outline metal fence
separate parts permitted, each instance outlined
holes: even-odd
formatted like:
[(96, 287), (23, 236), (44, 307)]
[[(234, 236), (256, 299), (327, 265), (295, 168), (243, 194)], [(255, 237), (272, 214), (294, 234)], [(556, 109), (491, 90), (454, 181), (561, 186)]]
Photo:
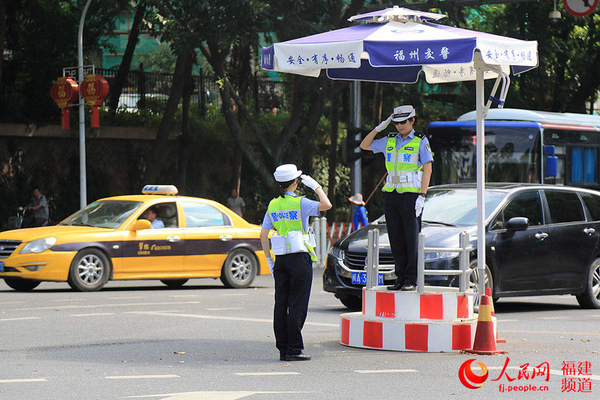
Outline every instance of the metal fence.
[[(141, 70), (130, 70), (127, 75), (126, 80), (119, 98), (118, 108), (125, 111), (136, 112), (155, 103), (167, 102), (173, 80), (173, 74), (164, 73), (148, 72)], [(286, 109), (285, 90), (286, 83), (252, 77), (250, 84), (251, 100), (256, 111), (272, 112), (276, 109)], [(199, 113), (203, 114), (211, 107), (219, 108), (222, 104), (217, 79), (208, 75), (192, 75), (193, 83), (193, 88), (191, 100)], [(94, 72), (103, 76), (108, 81), (110, 89), (118, 71), (113, 69), (98, 69)], [(111, 92), (109, 89), (109, 97)]]

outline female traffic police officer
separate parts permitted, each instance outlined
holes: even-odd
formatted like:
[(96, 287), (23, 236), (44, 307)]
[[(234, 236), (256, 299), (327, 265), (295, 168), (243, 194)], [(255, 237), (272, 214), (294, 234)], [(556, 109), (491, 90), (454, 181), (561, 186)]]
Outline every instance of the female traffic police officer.
[[(385, 166), (388, 172), (384, 188), (384, 211), (389, 239), (395, 265), (395, 273), (397, 277), (394, 285), (388, 286), (388, 290), (397, 290), (408, 291), (416, 289), (417, 267), (417, 242), (420, 229), (420, 218), (431, 176), (433, 157), (427, 138), (423, 135), (415, 132), (413, 128), (415, 121), (415, 110), (410, 104), (395, 108), (392, 115), (373, 129), (363, 140), (360, 145), (361, 149), (385, 154)], [(387, 128), (392, 120), (398, 133), (374, 140), (376, 135)]]
[[(310, 360), (310, 356), (302, 353), (304, 347), (301, 332), (306, 318), (312, 281), (312, 264), (311, 259), (314, 255), (314, 249), (308, 244), (307, 231), (309, 216), (317, 216), (319, 212), (330, 209), (332, 205), (320, 185), (308, 175), (304, 175), (292, 163), (278, 166), (273, 174), (281, 189), (281, 195), (270, 202), (263, 221), (260, 237), (262, 246), (275, 282), (274, 330), (276, 341), (276, 346), (280, 352), (280, 361), (295, 361)], [(318, 202), (298, 196), (294, 193), (298, 186), (298, 177), (303, 184), (315, 191), (319, 198)], [(277, 240), (272, 238), (273, 244), (273, 251), (276, 255), (275, 261), (270, 257), (271, 245), (268, 236), (270, 229), (277, 230)]]

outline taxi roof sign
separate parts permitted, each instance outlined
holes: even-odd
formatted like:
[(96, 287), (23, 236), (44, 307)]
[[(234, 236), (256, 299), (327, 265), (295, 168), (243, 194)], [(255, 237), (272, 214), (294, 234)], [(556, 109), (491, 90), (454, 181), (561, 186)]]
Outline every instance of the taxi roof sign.
[(178, 195), (178, 189), (173, 185), (145, 185), (142, 190), (143, 195), (144, 194), (173, 195)]

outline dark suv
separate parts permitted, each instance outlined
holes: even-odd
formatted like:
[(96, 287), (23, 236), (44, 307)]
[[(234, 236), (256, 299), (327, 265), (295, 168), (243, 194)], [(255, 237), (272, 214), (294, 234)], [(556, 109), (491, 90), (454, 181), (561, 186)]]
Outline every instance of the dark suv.
[[(486, 213), (486, 269), (485, 284), (492, 289), (494, 300), (502, 297), (559, 294), (574, 294), (583, 308), (600, 308), (600, 192), (565, 186), (502, 183), (494, 184), (488, 183), (485, 191)], [(395, 279), (394, 266), (388, 240), (385, 218), (381, 218), (335, 243), (329, 251), (323, 278), (323, 290), (334, 293), (347, 308), (356, 309), (361, 306), (361, 291), (366, 282), (365, 268), (368, 230), (378, 228), (380, 232), (379, 285), (391, 284)], [(458, 247), (459, 232), (468, 232), (472, 247), (476, 250), (477, 209), (476, 205), (477, 193), (475, 184), (433, 186), (429, 189), (423, 213), (422, 232), (425, 236), (425, 247), (445, 248)], [(425, 269), (458, 269), (458, 254), (449, 252), (425, 253)], [(454, 276), (426, 276), (426, 284), (458, 286), (458, 278)], [(476, 266), (476, 251), (471, 252), (471, 269)], [(471, 273), (471, 282), (477, 282), (476, 273)]]

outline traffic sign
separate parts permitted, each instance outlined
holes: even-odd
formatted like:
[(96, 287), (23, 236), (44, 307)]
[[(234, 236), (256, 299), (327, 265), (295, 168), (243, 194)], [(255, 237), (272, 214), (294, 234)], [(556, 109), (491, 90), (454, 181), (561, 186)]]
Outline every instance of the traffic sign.
[[(67, 67), (63, 68), (63, 77), (69, 77), (73, 79), (77, 82), (80, 83), (78, 74), (79, 70), (79, 66), (74, 66), (72, 67)], [(82, 77), (82, 79), (91, 74), (95, 74), (95, 65), (86, 65), (82, 66), (83, 71)]]
[(597, 7), (599, 0), (563, 0), (563, 4), (566, 10), (571, 14), (575, 16), (580, 16), (578, 17), (586, 16), (592, 13)]

